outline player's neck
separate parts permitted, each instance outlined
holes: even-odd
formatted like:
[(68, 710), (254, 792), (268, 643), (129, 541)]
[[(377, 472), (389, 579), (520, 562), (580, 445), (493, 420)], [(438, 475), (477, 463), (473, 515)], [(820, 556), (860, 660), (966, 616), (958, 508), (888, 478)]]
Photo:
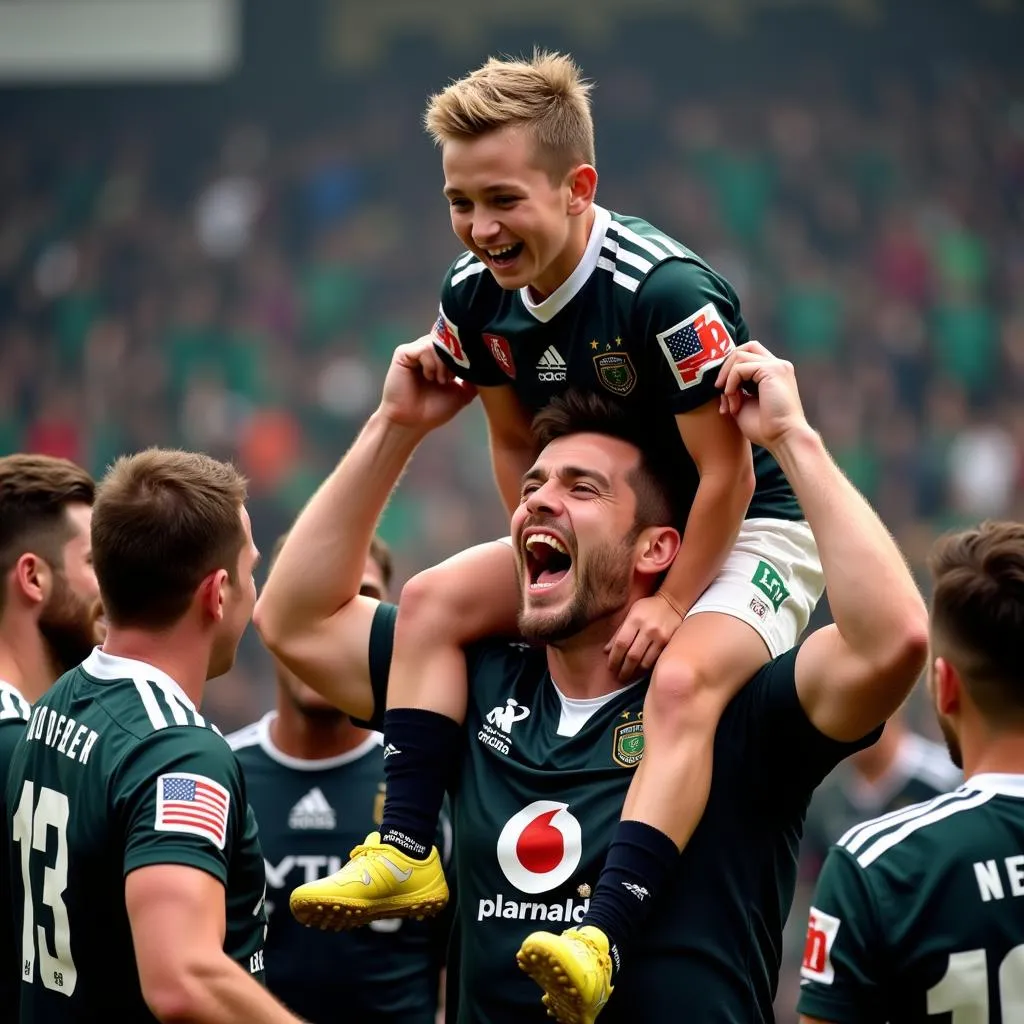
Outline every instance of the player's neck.
[(573, 219), (569, 239), (564, 250), (549, 266), (538, 280), (530, 283), (529, 288), (531, 299), (535, 302), (541, 302), (555, 292), (569, 278), (579, 265), (586, 251), (597, 213), (592, 204), (585, 214)]
[(962, 754), (964, 777), (968, 779), (979, 774), (1003, 774), (1024, 775), (1024, 734), (1020, 731), (1007, 731), (988, 735), (981, 742), (973, 742), (971, 738), (962, 737)]
[(0, 680), (16, 688), (29, 703), (35, 703), (47, 690), (61, 673), (54, 661), (45, 640), (34, 622), (15, 622), (6, 620), (0, 627)]
[(593, 624), (586, 630), (557, 647), (547, 646), (547, 659), (549, 672), (563, 695), (573, 699), (586, 699), (605, 695), (619, 689), (624, 685), (609, 668), (605, 646), (615, 633), (619, 622), (616, 618), (614, 626), (606, 619)]
[(278, 701), (276, 716), (271, 721), (269, 729), (271, 742), (281, 753), (297, 759), (315, 761), (338, 757), (355, 749), (371, 735), (370, 731), (356, 726), (347, 715), (335, 716), (321, 716), (304, 713), (286, 699)]
[(102, 650), (108, 655), (140, 661), (163, 672), (178, 684), (196, 708), (201, 706), (209, 667), (209, 648), (196, 637), (193, 631), (178, 626), (159, 633), (133, 628), (119, 628), (109, 624)]

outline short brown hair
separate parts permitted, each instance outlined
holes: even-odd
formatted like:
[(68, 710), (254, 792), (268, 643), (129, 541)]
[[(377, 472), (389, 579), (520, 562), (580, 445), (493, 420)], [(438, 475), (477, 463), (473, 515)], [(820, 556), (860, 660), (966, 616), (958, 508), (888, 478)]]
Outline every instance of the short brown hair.
[[(382, 579), (385, 587), (390, 588), (393, 575), (393, 559), (390, 547), (383, 539), (376, 535), (371, 540), (369, 552), (369, 556), (376, 564), (380, 570)], [(278, 537), (273, 546), (268, 564), (268, 573), (272, 568), (288, 536), (287, 532)]]
[(636, 447), (641, 455), (637, 466), (627, 477), (636, 497), (635, 531), (652, 526), (679, 526), (685, 518), (687, 509), (680, 485), (685, 474), (668, 446), (655, 443), (655, 439), (661, 434), (650, 420), (597, 393), (571, 389), (552, 400), (535, 415), (532, 426), (539, 447), (543, 448), (556, 439), (576, 433), (596, 433), (620, 439)]
[(93, 558), (103, 604), (112, 626), (158, 629), (172, 625), (183, 615), (201, 581), (214, 570), (226, 569), (232, 582), (236, 582), (237, 561), (245, 538), (239, 514), (246, 497), (246, 481), (232, 466), (200, 453), (152, 448), (134, 455), (120, 457), (109, 469), (97, 488), (92, 523)]
[(934, 547), (929, 560), (934, 583), (931, 604), (931, 620), (934, 654), (945, 658), (957, 669), (976, 707), (994, 725), (1007, 722), (1016, 725), (1024, 724), (1024, 670), (1021, 666), (1021, 639), (1024, 635), (1024, 523), (987, 521), (980, 526), (940, 538)]
[[(36, 553), (56, 570), (63, 569), (63, 548), (74, 532), (65, 511), (70, 504), (92, 505), (95, 497), (95, 485), (91, 475), (70, 460), (43, 455), (18, 453), (0, 458), (0, 578), (5, 577), (22, 555), (28, 552)], [(4, 606), (5, 590), (0, 586), (0, 614)]]
[(580, 69), (568, 55), (537, 50), (529, 60), (490, 58), (483, 66), (430, 97), (424, 119), (427, 131), (438, 145), (454, 140), (473, 139), (508, 127), (526, 127), (533, 136), (541, 159), (553, 177), (560, 177), (580, 163), (595, 164), (594, 130), (589, 96), (592, 85), (582, 78)]

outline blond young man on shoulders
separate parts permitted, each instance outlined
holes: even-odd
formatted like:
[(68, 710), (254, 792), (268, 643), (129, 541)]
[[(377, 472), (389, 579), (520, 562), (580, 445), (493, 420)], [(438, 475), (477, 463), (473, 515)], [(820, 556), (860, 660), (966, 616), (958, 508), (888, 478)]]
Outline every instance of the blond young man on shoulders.
[[(750, 338), (734, 289), (702, 258), (643, 219), (613, 213), (598, 206), (590, 86), (569, 57), (538, 52), (529, 60), (492, 60), (430, 99), (425, 124), (440, 149), (453, 230), (467, 250), (455, 260), (444, 280), (433, 345), (419, 359), (427, 378), (460, 377), (478, 386), (487, 417), (496, 483), (510, 512), (519, 502), (522, 477), (536, 454), (530, 416), (570, 387), (605, 395), (647, 422), (652, 442), (674, 444), (678, 476), (688, 493), (679, 555), (658, 591), (637, 601), (608, 645), (609, 666), (623, 682), (652, 675), (643, 711), (643, 749), (616, 834), (584, 920), (609, 940), (616, 970), (622, 964), (703, 813), (711, 785), (714, 735), (723, 708), (761, 664), (793, 647), (823, 589), (821, 570), (812, 534), (776, 460), (746, 440), (731, 417), (719, 415), (717, 372), (734, 347)], [(419, 859), (420, 907), (437, 908), (447, 899), (436, 858), (427, 855), (466, 705), (466, 671), (461, 646), (482, 636), (515, 631), (516, 592), (513, 553), (499, 541), (463, 554), (415, 578), (402, 591), (384, 741), (397, 752), (387, 759), (388, 790), (380, 843), (370, 845), (341, 872), (350, 883), (350, 924), (393, 914), (395, 891), (386, 874), (380, 887), (360, 883), (369, 860), (396, 848)], [(573, 552), (540, 538), (534, 544), (537, 588), (553, 603), (573, 580)]]

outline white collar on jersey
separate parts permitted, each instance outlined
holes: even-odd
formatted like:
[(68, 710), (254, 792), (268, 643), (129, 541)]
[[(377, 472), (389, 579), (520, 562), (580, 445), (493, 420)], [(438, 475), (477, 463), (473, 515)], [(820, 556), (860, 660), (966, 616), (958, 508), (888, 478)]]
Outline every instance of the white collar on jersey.
[(587, 246), (579, 263), (567, 279), (549, 296), (538, 303), (532, 301), (528, 286), (520, 289), (519, 295), (526, 310), (542, 323), (548, 322), (575, 297), (596, 269), (611, 218), (610, 212), (594, 203), (595, 216)]
[(964, 788), (1024, 799), (1024, 774), (994, 773), (979, 773), (966, 780)]
[(365, 740), (350, 751), (329, 758), (313, 759), (301, 759), (285, 753), (274, 744), (270, 732), (270, 724), (276, 716), (276, 711), (269, 711), (257, 723), (257, 733), (260, 746), (268, 757), (285, 767), (301, 771), (319, 771), (332, 769), (357, 760), (383, 745), (383, 736), (379, 733), (374, 732)]
[(182, 688), (174, 679), (161, 670), (142, 661), (109, 654), (97, 646), (82, 663), (81, 668), (94, 678), (108, 680), (130, 679), (135, 680), (140, 679), (159, 684), (170, 689), (178, 700), (182, 702), (187, 709), (198, 715), (198, 710)]

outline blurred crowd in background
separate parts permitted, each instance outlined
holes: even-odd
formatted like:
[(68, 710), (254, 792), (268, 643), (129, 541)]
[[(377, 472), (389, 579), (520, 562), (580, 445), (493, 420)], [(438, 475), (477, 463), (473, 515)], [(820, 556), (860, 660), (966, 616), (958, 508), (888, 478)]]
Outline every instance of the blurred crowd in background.
[[(724, 41), (696, 23), (639, 21), (605, 46), (577, 46), (571, 33), (492, 31), (475, 46), (441, 52), (408, 38), (357, 70), (309, 72), (298, 46), (274, 60), (274, 14), (253, 43), (262, 60), (250, 60), (234, 82), (204, 86), (12, 90), (0, 106), (0, 451), (32, 450), (71, 457), (99, 475), (117, 454), (155, 444), (197, 448), (235, 461), (250, 479), (254, 537), (266, 552), (347, 446), (376, 401), (393, 346), (427, 332), (436, 314), (438, 285), (459, 248), (448, 225), (439, 160), (419, 126), (426, 96), (494, 52), (526, 50), (535, 42), (571, 50), (594, 79), (601, 203), (650, 220), (709, 260), (734, 283), (753, 335), (794, 361), (809, 415), (852, 480), (875, 504), (924, 582), (923, 557), (937, 531), (986, 516), (1024, 518), (1024, 99), (1018, 62), (995, 59), (984, 45), (1024, 25), (1016, 4), (963, 3), (980, 35), (960, 54), (954, 25), (944, 37), (930, 6), (924, 16), (946, 50), (926, 40), (892, 49), (893, 24), (845, 24), (837, 14), (794, 16), (769, 39), (763, 21)], [(483, 417), (472, 407), (424, 446), (391, 504), (381, 532), (395, 547), (398, 580), (471, 543), (503, 533), (505, 520), (491, 480)], [(226, 731), (258, 716), (270, 697), (267, 661), (251, 636), (231, 677), (210, 689), (210, 712)]]

